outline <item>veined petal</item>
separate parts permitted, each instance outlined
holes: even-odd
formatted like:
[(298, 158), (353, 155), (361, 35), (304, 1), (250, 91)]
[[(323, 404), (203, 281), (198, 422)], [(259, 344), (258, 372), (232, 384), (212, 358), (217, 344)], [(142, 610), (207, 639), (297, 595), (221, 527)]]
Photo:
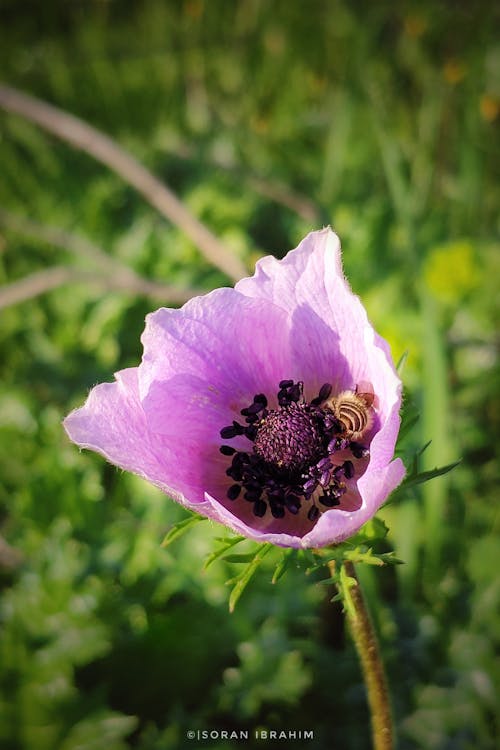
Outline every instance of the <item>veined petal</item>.
[(136, 473), (166, 490), (165, 476), (166, 470), (172, 457), (164, 452), (163, 445), (150, 434), (143, 409), (140, 403), (138, 389), (137, 368), (130, 368), (115, 373), (115, 382), (100, 384), (92, 389), (84, 405), (73, 411), (65, 418), (63, 425), (70, 439), (81, 447), (99, 452), (109, 461), (123, 469)]
[(116, 372), (114, 383), (103, 383), (92, 389), (84, 405), (70, 413), (64, 421), (64, 427), (71, 440), (80, 446), (100, 453), (110, 462), (123, 469), (137, 474), (158, 487), (182, 504), (192, 508), (204, 498), (205, 477), (202, 471), (197, 471), (182, 462), (183, 446), (170, 446), (163, 436), (151, 431), (139, 398), (137, 367)]
[(353, 293), (342, 271), (340, 242), (336, 234), (329, 228), (311, 233), (281, 261), (269, 256), (258, 261), (254, 276), (238, 282), (235, 287), (239, 292), (255, 299), (265, 299), (285, 309), (292, 317), (292, 357), (300, 372), (298, 376), (314, 391), (322, 381), (332, 382), (336, 391), (354, 387), (361, 382), (370, 382), (380, 401), (384, 417), (388, 415), (396, 388), (400, 388), (400, 382), (395, 372), (387, 343), (375, 332), (358, 297)]
[[(257, 389), (275, 389), (276, 373), (290, 372), (289, 315), (282, 309), (267, 300), (253, 300), (231, 289), (218, 289), (207, 295), (192, 299), (179, 310), (162, 308), (148, 316), (143, 336), (144, 354), (139, 370), (140, 397), (151, 427), (164, 435), (179, 431), (178, 421), (171, 416), (182, 405), (187, 423), (191, 411), (206, 424), (197, 426), (208, 437), (219, 437), (220, 427), (237, 416)], [(210, 414), (216, 414), (219, 421), (212, 419)], [(185, 397), (180, 399), (179, 389)]]

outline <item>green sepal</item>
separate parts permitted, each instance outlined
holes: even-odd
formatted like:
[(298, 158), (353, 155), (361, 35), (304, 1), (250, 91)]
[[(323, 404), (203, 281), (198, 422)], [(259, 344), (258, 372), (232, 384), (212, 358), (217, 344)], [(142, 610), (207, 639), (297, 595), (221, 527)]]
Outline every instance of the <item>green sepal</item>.
[(392, 502), (409, 489), (415, 486), (446, 474), (452, 470), (461, 463), (461, 459), (450, 464), (430, 470), (420, 472), (414, 471), (407, 476), (391, 495), (387, 503), (387, 504)]
[(420, 413), (412, 398), (405, 393), (403, 397), (403, 404), (401, 412), (401, 423), (398, 435), (395, 451), (396, 454), (403, 453), (402, 444), (407, 436), (420, 419)]
[(387, 526), (384, 521), (376, 516), (375, 516), (364, 524), (359, 530), (359, 531), (347, 540), (347, 544), (352, 545), (360, 544), (366, 541), (370, 541), (372, 543), (377, 540), (381, 540), (385, 539), (389, 531)]
[(219, 537), (214, 541), (222, 542), (222, 546), (218, 549), (208, 555), (205, 561), (204, 566), (205, 571), (216, 559), (221, 557), (230, 549), (237, 544), (246, 539), (246, 537), (239, 535), (241, 536), (225, 537)]
[(225, 555), (221, 558), (229, 563), (234, 563), (239, 564), (248, 563), (252, 561), (255, 557), (255, 552), (249, 552), (251, 553), (231, 554)]
[(342, 601), (345, 609), (350, 617), (354, 619), (356, 615), (355, 607), (351, 595), (350, 591), (352, 587), (357, 585), (356, 579), (348, 576), (344, 564), (340, 568), (337, 580), (337, 584), (339, 589), (339, 597)]
[(397, 371), (399, 375), (401, 375), (403, 371), (407, 361), (409, 354), (409, 350), (405, 350), (398, 361), (398, 362), (396, 366), (396, 371)]
[(166, 547), (175, 541), (197, 523), (208, 520), (207, 518), (196, 514), (193, 514), (186, 518), (185, 518), (172, 526), (163, 539), (161, 543), (161, 547)]
[(404, 562), (396, 557), (394, 552), (378, 553), (374, 553), (372, 548), (364, 545), (360, 545), (351, 550), (345, 550), (343, 556), (344, 560), (348, 560), (354, 563), (363, 563), (380, 567), (389, 564), (401, 564)]
[(239, 575), (226, 582), (227, 585), (235, 584), (229, 597), (229, 612), (233, 612), (238, 601), (247, 585), (255, 573), (262, 561), (264, 557), (271, 549), (274, 545), (267, 543), (262, 545), (255, 555), (254, 555), (252, 560)]
[(398, 435), (398, 439), (395, 451), (397, 453), (400, 449), (400, 443), (405, 439), (406, 435), (410, 432), (420, 419), (420, 416), (417, 412), (402, 422)]
[(275, 584), (285, 573), (293, 562), (297, 561), (298, 550), (292, 548), (282, 550), (281, 558), (277, 564), (272, 578), (272, 583)]

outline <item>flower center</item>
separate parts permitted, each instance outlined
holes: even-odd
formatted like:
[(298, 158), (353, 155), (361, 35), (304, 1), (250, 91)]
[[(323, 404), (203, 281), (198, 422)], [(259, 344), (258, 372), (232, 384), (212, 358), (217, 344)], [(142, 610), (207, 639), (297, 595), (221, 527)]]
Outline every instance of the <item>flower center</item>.
[(317, 397), (307, 403), (303, 397), (303, 382), (282, 380), (277, 395), (278, 409), (267, 410), (267, 397), (263, 394), (255, 395), (252, 404), (241, 410), (245, 425), (236, 421), (219, 432), (225, 441), (242, 435), (254, 444), (250, 451), (238, 450), (228, 445), (221, 445), (220, 450), (223, 455), (232, 456), (232, 461), (225, 473), (235, 481), (226, 492), (229, 500), (235, 500), (243, 493), (243, 499), (253, 504), (253, 514), (262, 518), (269, 509), (274, 518), (283, 518), (286, 512), (296, 515), (301, 509), (304, 501), (310, 505), (306, 515), (310, 521), (316, 521), (320, 514), (318, 503), (325, 508), (336, 506), (347, 489), (345, 481), (353, 478), (356, 474), (354, 463), (349, 459), (335, 465), (331, 460), (337, 451), (348, 449), (357, 460), (369, 455), (368, 448), (358, 442), (371, 427), (373, 394), (344, 391), (337, 397), (330, 398), (332, 387), (327, 383), (322, 386)]
[(320, 428), (316, 417), (305, 404), (297, 404), (292, 402), (290, 406), (271, 411), (258, 425), (257, 432), (254, 442), (254, 451), (267, 463), (278, 470), (282, 469), (293, 472), (301, 471), (320, 457), (322, 452)]

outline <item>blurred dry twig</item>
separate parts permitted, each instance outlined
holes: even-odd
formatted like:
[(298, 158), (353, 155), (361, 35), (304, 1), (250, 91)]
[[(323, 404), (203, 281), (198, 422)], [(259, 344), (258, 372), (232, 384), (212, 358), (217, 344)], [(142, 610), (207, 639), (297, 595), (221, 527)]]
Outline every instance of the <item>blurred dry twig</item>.
[(0, 209), (0, 223), (12, 231), (42, 240), (74, 255), (79, 262), (91, 263), (96, 266), (95, 270), (84, 269), (62, 265), (35, 272), (19, 280), (0, 287), (0, 309), (32, 298), (68, 283), (82, 283), (110, 291), (122, 291), (146, 296), (158, 300), (175, 304), (182, 304), (192, 297), (204, 293), (204, 290), (168, 285), (142, 277), (86, 239), (56, 227), (46, 226), (37, 222)]
[(0, 287), (0, 309), (31, 299), (68, 283), (82, 283), (110, 291), (123, 291), (143, 295), (176, 304), (182, 304), (192, 297), (201, 292), (194, 290), (185, 290), (172, 286), (164, 285), (138, 277), (134, 279), (129, 276), (124, 277), (117, 274), (106, 276), (96, 271), (88, 271), (68, 266), (55, 266), (28, 275), (19, 280)]
[(87, 153), (113, 170), (145, 197), (148, 202), (170, 221), (184, 231), (210, 262), (222, 270), (226, 275), (234, 280), (238, 280), (247, 273), (245, 266), (213, 233), (193, 215), (173, 192), (133, 157), (124, 150), (112, 139), (80, 119), (42, 101), (4, 85), (0, 85), (0, 107), (29, 119), (60, 138)]

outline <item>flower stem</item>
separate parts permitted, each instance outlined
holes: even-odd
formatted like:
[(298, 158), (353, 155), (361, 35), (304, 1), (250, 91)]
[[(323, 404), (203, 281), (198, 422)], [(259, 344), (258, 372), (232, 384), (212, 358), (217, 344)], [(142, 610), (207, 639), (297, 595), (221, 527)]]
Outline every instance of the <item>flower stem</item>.
[(347, 616), (355, 646), (361, 663), (371, 717), (372, 736), (374, 750), (393, 750), (395, 746), (388, 688), (385, 673), (378, 642), (357, 575), (353, 563), (345, 560), (340, 571), (339, 591), (343, 599)]

